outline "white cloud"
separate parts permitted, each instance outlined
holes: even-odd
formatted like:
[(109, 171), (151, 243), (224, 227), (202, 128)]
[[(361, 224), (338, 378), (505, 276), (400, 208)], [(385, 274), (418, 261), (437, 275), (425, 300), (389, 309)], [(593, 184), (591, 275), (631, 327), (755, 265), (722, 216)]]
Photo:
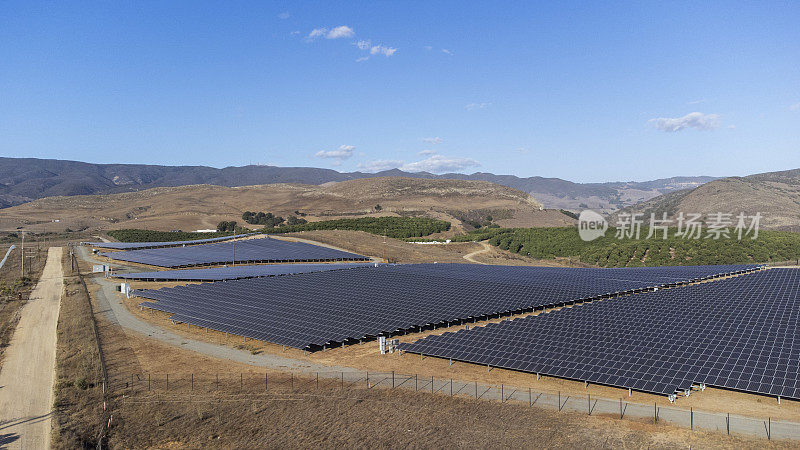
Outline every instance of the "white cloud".
[(399, 160), (375, 160), (367, 162), (358, 164), (358, 169), (363, 170), (367, 172), (378, 172), (397, 168), (403, 165), (405, 161)]
[(480, 166), (479, 162), (470, 158), (452, 158), (441, 155), (433, 155), (423, 160), (403, 165), (400, 169), (411, 172), (418, 172), (423, 171), (436, 173), (460, 171), (470, 167)]
[(343, 25), (329, 29), (325, 27), (313, 29), (309, 34), (306, 39), (310, 41), (323, 36), (327, 39), (331, 39), (348, 38), (354, 36), (354, 30), (347, 26)]
[(682, 117), (674, 118), (656, 118), (648, 121), (654, 125), (656, 129), (667, 132), (676, 132), (688, 128), (694, 128), (698, 130), (712, 130), (717, 128), (719, 116), (716, 114), (705, 114), (698, 112), (692, 112)]
[(465, 109), (469, 111), (481, 109), (485, 109), (491, 105), (491, 103), (487, 102), (482, 102), (478, 103), (472, 103), (465, 105)]
[(355, 60), (356, 62), (360, 62), (367, 61), (369, 58), (369, 56), (362, 56), (364, 57), (360, 57)]
[(704, 103), (706, 102), (706, 99), (701, 99), (699, 100), (691, 101), (686, 104), (693, 105)]
[(418, 154), (422, 156), (434, 155), (438, 153), (437, 152), (436, 150), (423, 150), (418, 153)]
[(338, 149), (325, 151), (325, 150), (317, 152), (314, 156), (321, 158), (338, 159), (340, 162), (353, 156), (354, 151), (355, 147), (351, 145), (342, 145), (337, 148)]
[(328, 28), (316, 28), (311, 31), (307, 37), (307, 39), (312, 40), (318, 37), (323, 36), (328, 32)]
[(371, 42), (368, 40), (360, 40), (353, 44), (355, 45), (361, 50), (368, 50), (371, 46)]
[(526, 148), (522, 147), (517, 149), (514, 151), (520, 154), (529, 154), (529, 150)]
[(443, 139), (439, 137), (430, 137), (428, 138), (422, 138), (421, 141), (426, 143), (433, 144), (441, 144), (443, 141)]
[(348, 38), (354, 36), (354, 30), (347, 26), (343, 25), (334, 28), (329, 31), (326, 36), (327, 39), (331, 39)]
[(299, 35), (302, 33), (298, 30), (297, 30), (295, 31), (290, 32), (290, 35), (294, 36)]
[(289, 12), (283, 12), (279, 14), (278, 13), (278, 18), (281, 18), (279, 19), (284, 20), (290, 18), (291, 16)]
[(800, 102), (795, 104), (789, 106), (789, 109), (793, 111), (800, 111)]
[(428, 51), (430, 51), (434, 48), (433, 47), (429, 45), (425, 45), (427, 46), (424, 46), (424, 49)]
[(375, 45), (370, 48), (370, 55), (382, 54), (387, 57), (391, 56), (396, 52), (397, 48), (388, 47), (381, 45)]
[(443, 48), (442, 47), (441, 51), (446, 54), (452, 56), (453, 56), (453, 52), (447, 49)]

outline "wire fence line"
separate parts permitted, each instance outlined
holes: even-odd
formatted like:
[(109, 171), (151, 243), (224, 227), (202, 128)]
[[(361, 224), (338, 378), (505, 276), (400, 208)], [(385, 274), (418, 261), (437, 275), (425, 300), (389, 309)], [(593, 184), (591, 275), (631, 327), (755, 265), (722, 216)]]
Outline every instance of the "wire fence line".
[(613, 416), (619, 419), (651, 419), (655, 423), (665, 423), (686, 428), (716, 431), (729, 434), (739, 434), (774, 439), (800, 439), (800, 423), (772, 419), (768, 417), (762, 419), (727, 413), (718, 413), (673, 407), (628, 402), (623, 399), (615, 400), (588, 395), (580, 396), (559, 392), (555, 394), (536, 391), (530, 388), (501, 385), (392, 372), (329, 371), (297, 374), (291, 373), (222, 373), (213, 375), (188, 373), (173, 374), (137, 373), (121, 374), (109, 380), (111, 389), (125, 394), (132, 402), (140, 395), (151, 393), (190, 394), (208, 394), (221, 398), (229, 395), (250, 394), (307, 394), (322, 390), (338, 390), (351, 393), (355, 390), (401, 389), (432, 394), (537, 407), (595, 415)]

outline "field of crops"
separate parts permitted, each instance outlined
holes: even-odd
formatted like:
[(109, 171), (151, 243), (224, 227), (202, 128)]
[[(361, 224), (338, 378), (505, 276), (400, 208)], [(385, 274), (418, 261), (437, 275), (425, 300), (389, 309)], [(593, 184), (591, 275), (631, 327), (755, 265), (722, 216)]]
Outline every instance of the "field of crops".
[(266, 229), (261, 231), (268, 233), (282, 233), (317, 230), (343, 230), (362, 231), (394, 238), (404, 238), (425, 236), (435, 233), (449, 230), (451, 225), (448, 221), (416, 217), (366, 217), (360, 218), (339, 219), (313, 222), (302, 224)]
[(107, 232), (109, 236), (121, 242), (165, 242), (204, 239), (227, 236), (231, 236), (232, 232), (213, 232), (209, 233), (199, 232), (185, 232), (159, 231), (139, 229), (122, 229), (118, 230), (111, 230)]
[(539, 259), (566, 257), (576, 258), (585, 263), (605, 267), (627, 267), (673, 265), (693, 265), (782, 262), (800, 260), (800, 233), (777, 231), (761, 231), (755, 241), (749, 237), (739, 240), (735, 237), (717, 239), (686, 239), (674, 237), (675, 230), (670, 230), (668, 239), (660, 239), (661, 235), (650, 239), (644, 239), (648, 234), (648, 229), (642, 228), (641, 239), (616, 239), (616, 229), (610, 228), (604, 237), (588, 242), (582, 241), (575, 227), (561, 228), (495, 229), (479, 230), (453, 238), (454, 241), (488, 240), (490, 244), (505, 250)]

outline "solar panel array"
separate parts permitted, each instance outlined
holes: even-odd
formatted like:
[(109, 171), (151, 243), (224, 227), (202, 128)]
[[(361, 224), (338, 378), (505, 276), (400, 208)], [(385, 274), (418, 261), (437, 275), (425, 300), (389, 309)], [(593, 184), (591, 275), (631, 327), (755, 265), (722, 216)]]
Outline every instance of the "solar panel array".
[(800, 396), (800, 269), (772, 269), (735, 278), (628, 296), (455, 332), (425, 338), (410, 344), (400, 344), (403, 351), (505, 368), (661, 394), (673, 394), (699, 384), (796, 399)]
[(203, 244), (224, 241), (249, 236), (252, 234), (242, 234), (240, 235), (218, 237), (194, 240), (178, 241), (154, 242), (89, 242), (85, 245), (102, 248), (120, 250), (146, 249), (153, 248), (177, 247), (189, 245)]
[(324, 263), (320, 264), (288, 264), (254, 265), (213, 268), (172, 270), (132, 273), (116, 273), (114, 277), (130, 280), (153, 281), (217, 281), (264, 277), (334, 270), (350, 269), (372, 265), (372, 263)]
[(618, 269), (577, 269), (533, 267), (486, 266), (463, 264), (410, 264), (362, 268), (344, 271), (309, 273), (288, 277), (258, 278), (133, 292), (139, 296), (157, 301), (141, 303), (146, 307), (175, 314), (173, 320), (302, 349), (313, 349), (385, 334), (396, 333), (433, 325), (478, 320), (491, 316), (524, 311), (640, 290), (728, 273), (753, 270), (753, 266), (711, 266), (705, 267)]
[(301, 242), (286, 241), (269, 238), (262, 238), (191, 246), (134, 250), (119, 252), (101, 253), (101, 255), (117, 260), (171, 268), (232, 263), (235, 259), (236, 264), (288, 262), (356, 261), (369, 260), (365, 256)]

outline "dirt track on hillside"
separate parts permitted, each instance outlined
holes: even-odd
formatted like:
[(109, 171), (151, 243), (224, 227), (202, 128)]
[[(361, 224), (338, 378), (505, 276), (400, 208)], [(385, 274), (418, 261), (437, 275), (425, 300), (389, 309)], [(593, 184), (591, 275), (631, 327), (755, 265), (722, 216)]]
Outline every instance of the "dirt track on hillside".
[(18, 325), (5, 357), (5, 362), (0, 373), (0, 447), (19, 448), (49, 448), (50, 438), (56, 344), (56, 328), (63, 285), (62, 270), (62, 247), (51, 247), (48, 253), (48, 259), (40, 281), (34, 290), (28, 303), (23, 307)]

